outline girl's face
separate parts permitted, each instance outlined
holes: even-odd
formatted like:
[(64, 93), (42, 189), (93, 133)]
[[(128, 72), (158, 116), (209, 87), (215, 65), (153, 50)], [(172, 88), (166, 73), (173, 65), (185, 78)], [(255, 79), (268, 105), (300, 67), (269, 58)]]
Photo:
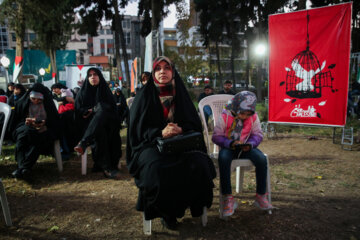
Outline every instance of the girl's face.
[(39, 104), (40, 104), (44, 101), (42, 99), (30, 97), (31, 102), (36, 105)]
[(88, 74), (89, 83), (93, 86), (97, 86), (99, 83), (99, 77), (97, 73), (93, 70), (90, 70)]
[(252, 111), (244, 111), (239, 113), (238, 112), (237, 116), (239, 119), (244, 120), (248, 119), (250, 117), (254, 114)]
[(165, 84), (171, 81), (172, 79), (172, 68), (167, 62), (163, 61), (162, 61), (155, 67), (154, 71), (155, 73), (155, 77), (160, 83)]

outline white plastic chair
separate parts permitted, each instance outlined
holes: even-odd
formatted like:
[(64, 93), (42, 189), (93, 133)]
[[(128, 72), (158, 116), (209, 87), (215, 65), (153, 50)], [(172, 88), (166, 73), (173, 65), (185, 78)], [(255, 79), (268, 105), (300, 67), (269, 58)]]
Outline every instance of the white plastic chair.
[[(206, 135), (207, 145), (208, 151), (211, 158), (217, 161), (219, 151), (219, 147), (215, 144), (213, 144), (213, 148), (211, 148), (211, 140), (209, 134), (207, 123), (205, 121), (205, 117), (203, 109), (207, 104), (211, 108), (214, 120), (213, 123), (215, 128), (224, 106), (234, 95), (222, 94), (218, 94), (216, 95), (212, 95), (204, 98), (199, 102), (198, 106), (200, 113), (201, 118), (205, 131)], [(244, 180), (244, 171), (249, 170), (254, 166), (250, 159), (234, 159), (231, 164), (231, 172), (236, 169), (236, 192), (241, 193)], [(265, 154), (267, 161), (267, 184), (268, 200), (271, 204), (271, 196), (270, 173), (270, 167), (267, 155)], [(219, 183), (220, 190), (219, 191), (220, 217), (223, 218), (223, 197), (221, 193), (221, 187)], [(273, 212), (270, 210), (267, 211), (271, 214)]]
[(4, 121), (3, 125), (2, 130), (0, 141), (0, 155), (2, 151), (2, 147), (5, 134), (10, 117), (11, 113), (11, 108), (8, 104), (0, 102), (0, 113), (3, 113), (5, 117), (4, 116)]
[[(143, 231), (145, 235), (151, 235), (151, 220), (145, 220), (145, 216), (143, 213)], [(207, 208), (205, 205), (203, 208), (203, 213), (201, 217), (203, 227), (205, 227), (208, 221), (207, 216)]]
[(8, 226), (12, 226), (12, 222), (10, 213), (10, 209), (9, 208), (7, 199), (4, 187), (2, 183), (2, 181), (0, 178), (0, 198), (3, 212), (5, 220), (6, 225)]
[[(12, 226), (10, 211), (4, 187), (0, 178), (0, 199), (4, 216), (6, 225), (8, 226)], [(8, 104), (0, 102), (0, 113), (3, 113), (5, 117), (4, 116), (4, 121), (2, 129), (1, 137), (0, 138), (0, 155), (2, 151), (2, 147), (5, 134), (10, 117), (11, 113), (11, 108)]]

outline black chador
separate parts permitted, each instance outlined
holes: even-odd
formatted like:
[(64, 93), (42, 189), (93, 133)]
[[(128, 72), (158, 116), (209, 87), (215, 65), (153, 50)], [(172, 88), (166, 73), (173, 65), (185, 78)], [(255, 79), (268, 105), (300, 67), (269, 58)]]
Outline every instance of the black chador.
[[(162, 136), (162, 130), (167, 125), (167, 121), (164, 116), (162, 104), (161, 104), (158, 90), (155, 85), (152, 76), (147, 84), (136, 94), (132, 107), (130, 109), (130, 115), (127, 138), (127, 165), (131, 175), (135, 178), (135, 183), (139, 189), (138, 202), (136, 207), (138, 211), (144, 211), (147, 220), (159, 217), (166, 219), (182, 218), (185, 211), (189, 206), (192, 216), (201, 216), (204, 206), (211, 207), (213, 196), (213, 179), (216, 173), (213, 163), (207, 155), (199, 152), (165, 156), (160, 154), (157, 149), (155, 143), (155, 139)], [(174, 123), (178, 124), (184, 132), (192, 130), (202, 132), (202, 128), (200, 120), (195, 108), (183, 83), (175, 69), (175, 77), (176, 95), (174, 98)]]
[[(51, 92), (46, 87), (39, 83), (36, 83), (26, 92), (22, 98), (17, 101), (15, 105), (14, 114), (11, 116), (9, 129), (16, 143), (15, 152), (15, 158), (18, 164), (18, 169), (12, 174), (16, 177), (19, 177), (26, 172), (28, 173), (37, 160), (40, 154), (48, 154), (52, 153), (54, 141), (59, 138), (61, 132), (58, 112), (52, 99)], [(34, 125), (29, 125), (25, 124), (26, 119), (30, 117), (40, 121), (44, 121), (44, 126), (38, 127), (34, 127)], [(34, 106), (30, 98), (37, 98), (41, 99), (42, 103)]]
[[(96, 68), (90, 68), (87, 72), (87, 76), (83, 85), (76, 97), (75, 104), (75, 117), (77, 126), (80, 130), (82, 138), (81, 139), (80, 144), (84, 149), (88, 146), (92, 146), (92, 154), (94, 162), (94, 170), (102, 170), (109, 174), (108, 177), (112, 177), (112, 173), (116, 174), (120, 158), (122, 154), (121, 147), (120, 129), (121, 123), (117, 111), (115, 100), (100, 70)], [(99, 76), (99, 84), (94, 86), (89, 83), (89, 72), (93, 71)], [(89, 109), (92, 109), (92, 113), (88, 114)]]

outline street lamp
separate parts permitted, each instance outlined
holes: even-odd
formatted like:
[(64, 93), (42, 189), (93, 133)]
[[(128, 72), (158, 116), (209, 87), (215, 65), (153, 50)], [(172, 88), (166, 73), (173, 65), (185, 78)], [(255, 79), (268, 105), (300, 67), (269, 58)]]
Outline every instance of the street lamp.
[(265, 45), (261, 43), (257, 45), (256, 44), (255, 51), (256, 55), (261, 57), (265, 55), (266, 51), (267, 50)]
[(8, 87), (9, 79), (8, 72), (8, 68), (10, 64), (10, 62), (9, 58), (8, 58), (5, 56), (3, 56), (0, 60), (1, 63), (5, 69), (6, 81), (6, 90)]
[(42, 79), (42, 82), (44, 82), (43, 76), (45, 75), (45, 69), (44, 68), (40, 68), (39, 71), (39, 73)]

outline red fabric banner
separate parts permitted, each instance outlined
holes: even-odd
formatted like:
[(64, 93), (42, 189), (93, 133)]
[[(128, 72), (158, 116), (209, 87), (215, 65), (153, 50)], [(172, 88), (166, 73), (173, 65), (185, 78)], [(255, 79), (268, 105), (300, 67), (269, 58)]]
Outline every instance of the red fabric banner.
[(346, 122), (350, 53), (351, 15), (352, 3), (348, 3), (325, 7), (269, 16), (269, 43), (270, 47), (269, 64), (269, 122), (317, 125), (344, 126)]

